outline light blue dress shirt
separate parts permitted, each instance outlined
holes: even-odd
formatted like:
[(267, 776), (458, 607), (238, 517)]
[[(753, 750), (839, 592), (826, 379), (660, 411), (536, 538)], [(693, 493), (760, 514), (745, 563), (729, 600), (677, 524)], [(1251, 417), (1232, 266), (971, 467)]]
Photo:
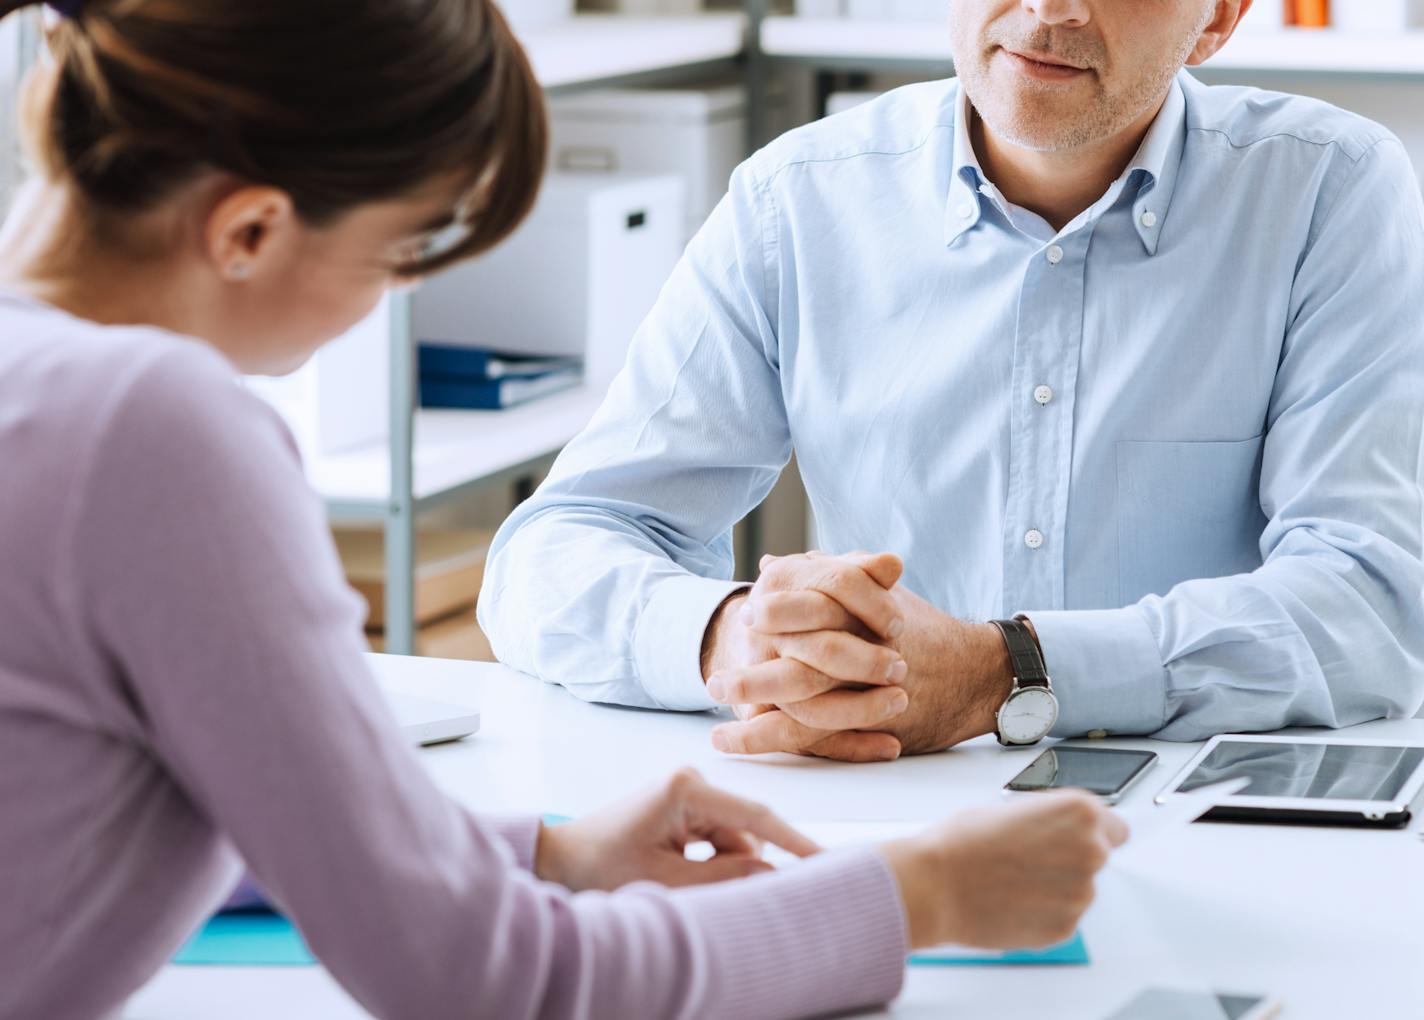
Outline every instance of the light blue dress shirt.
[(1421, 434), (1424, 423), (1424, 217), (1419, 188), (1401, 144), (1380, 126), (1312, 100), (1241, 88), (1207, 87), (1182, 73), (1128, 171), (1062, 231), (1006, 201), (980, 169), (969, 141), (965, 102), (954, 81), (916, 85), (789, 134), (748, 160), (668, 283), (595, 420), (562, 454), (547, 482), (502, 528), (493, 548), (479, 616), (501, 660), (595, 700), (677, 709), (711, 708), (698, 666), (702, 634), (713, 611), (733, 589), (730, 527), (764, 497), (795, 449), (826, 551), (890, 550), (906, 560), (904, 584), (952, 615), (980, 620), (1029, 613), (1063, 708), (1055, 734), (1156, 732), (1173, 740), (1306, 723), (1333, 726), (1414, 712), (1424, 691)]

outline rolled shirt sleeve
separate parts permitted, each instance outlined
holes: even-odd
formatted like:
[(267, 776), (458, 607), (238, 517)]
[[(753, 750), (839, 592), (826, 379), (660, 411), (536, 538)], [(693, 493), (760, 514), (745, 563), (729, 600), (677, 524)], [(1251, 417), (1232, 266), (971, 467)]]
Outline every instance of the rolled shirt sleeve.
[(761, 188), (745, 166), (733, 176), (731, 189), (684, 256), (633, 342), (629, 359), (588, 428), (563, 451), (545, 482), (502, 526), (493, 543), (477, 612), (500, 661), (566, 687), (581, 698), (647, 707), (694, 710), (714, 707), (703, 689), (698, 658), (706, 625), (717, 606), (740, 585), (733, 583), (732, 526), (765, 498), (791, 456), (791, 439), (776, 366), (776, 330), (768, 294), (773, 267), (764, 250)]

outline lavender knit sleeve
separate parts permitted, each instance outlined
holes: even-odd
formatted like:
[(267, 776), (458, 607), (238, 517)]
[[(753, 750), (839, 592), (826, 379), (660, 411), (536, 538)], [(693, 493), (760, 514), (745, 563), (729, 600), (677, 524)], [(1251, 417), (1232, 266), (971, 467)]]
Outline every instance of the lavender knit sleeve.
[(116, 401), (89, 469), (74, 541), (73, 584), (95, 642), (123, 671), (143, 741), (166, 774), (227, 837), (337, 979), (373, 1014), (395, 1018), (527, 1018), (792, 1017), (879, 1003), (896, 994), (903, 973), (904, 937), (897, 890), (884, 864), (872, 854), (828, 856), (783, 873), (685, 892), (643, 884), (611, 894), (571, 894), (530, 874), (538, 822), (485, 824), (443, 796), (399, 735), (362, 656), (359, 603), (343, 581), (320, 502), (310, 493), (284, 426), (195, 343), (137, 372), (124, 399)]

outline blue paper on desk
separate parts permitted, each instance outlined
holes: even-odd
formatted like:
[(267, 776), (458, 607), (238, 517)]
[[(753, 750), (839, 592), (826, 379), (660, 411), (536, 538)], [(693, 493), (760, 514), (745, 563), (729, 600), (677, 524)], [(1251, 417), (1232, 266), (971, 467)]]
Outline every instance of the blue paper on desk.
[[(172, 962), (181, 965), (278, 966), (313, 965), (317, 963), (297, 928), (283, 915), (269, 909), (244, 908), (214, 915), (175, 955)], [(566, 815), (544, 814), (544, 825), (557, 825), (570, 820)]]
[[(214, 916), (179, 952), (172, 961), (178, 964), (201, 965), (274, 966), (310, 965), (316, 962), (297, 929), (283, 916), (274, 912), (249, 910)], [(1020, 965), (1086, 965), (1089, 960), (1083, 936), (1078, 932), (1068, 941), (1046, 949), (1002, 952), (982, 952), (968, 948), (950, 947), (913, 954), (908, 961), (913, 966)]]
[(937, 947), (909, 956), (908, 963), (913, 966), (973, 966), (1086, 965), (1090, 962), (1085, 941), (1081, 932), (1076, 932), (1073, 937), (1063, 943), (1040, 950), (984, 951), (968, 947), (951, 946)]
[(283, 966), (311, 965), (317, 963), (297, 928), (281, 914), (265, 910), (244, 910), (214, 915), (173, 957), (173, 963), (192, 965)]

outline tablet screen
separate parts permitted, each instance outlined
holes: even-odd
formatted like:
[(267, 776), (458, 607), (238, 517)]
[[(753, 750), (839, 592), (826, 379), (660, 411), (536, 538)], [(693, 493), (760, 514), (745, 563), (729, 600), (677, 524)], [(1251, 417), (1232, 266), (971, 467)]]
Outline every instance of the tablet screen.
[(1406, 747), (1308, 743), (1274, 743), (1222, 740), (1177, 789), (1184, 793), (1228, 778), (1249, 777), (1250, 785), (1239, 792), (1238, 796), (1381, 801), (1393, 801), (1424, 759), (1424, 747)]

